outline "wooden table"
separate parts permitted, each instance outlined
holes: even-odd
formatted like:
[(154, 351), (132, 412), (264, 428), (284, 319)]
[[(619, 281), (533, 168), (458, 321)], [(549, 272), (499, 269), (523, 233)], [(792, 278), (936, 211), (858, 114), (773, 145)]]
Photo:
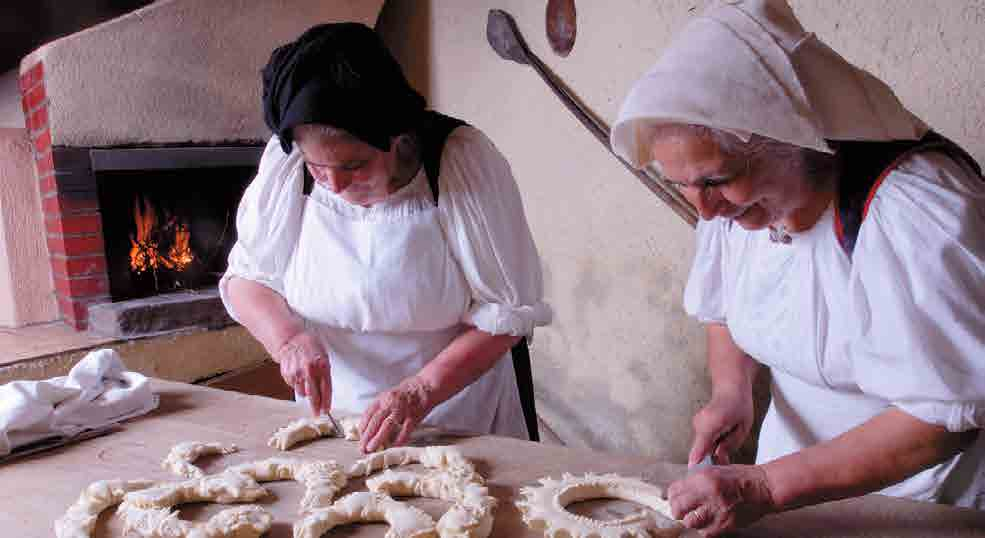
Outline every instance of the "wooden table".
[[(0, 466), (0, 537), (28, 538), (53, 536), (52, 524), (88, 484), (99, 479), (122, 478), (176, 479), (160, 467), (160, 462), (174, 444), (187, 440), (234, 442), (242, 452), (199, 462), (209, 472), (217, 472), (227, 465), (283, 454), (265, 445), (270, 433), (302, 414), (294, 403), (203, 387), (155, 380), (155, 389), (162, 398), (159, 410), (125, 424), (125, 430)], [(966, 537), (985, 537), (985, 512), (953, 508), (880, 496), (869, 496), (770, 516), (735, 535), (746, 537)], [(492, 494), (500, 500), (493, 532), (494, 538), (543, 536), (525, 527), (514, 504), (519, 488), (548, 475), (614, 472), (638, 476), (643, 469), (654, 469), (657, 475), (668, 482), (686, 471), (682, 465), (663, 464), (646, 458), (570, 449), (492, 436), (440, 440), (458, 445), (486, 477)], [(268, 537), (289, 538), (302, 488), (291, 481), (264, 484), (277, 498), (260, 503), (273, 513), (275, 522)], [(339, 439), (322, 439), (290, 451), (291, 456), (336, 460), (345, 466), (360, 457), (357, 444)], [(382, 537), (387, 529), (383, 524), (349, 526), (330, 532), (326, 536)], [(579, 512), (598, 515), (625, 512), (626, 506), (615, 501), (597, 501), (578, 508)], [(181, 517), (200, 521), (227, 506), (204, 504), (183, 506)], [(101, 518), (95, 537), (122, 536), (120, 523), (108, 509)], [(440, 500), (415, 499), (408, 501), (438, 518), (448, 505)], [(353, 481), (347, 491), (363, 489), (361, 481)]]

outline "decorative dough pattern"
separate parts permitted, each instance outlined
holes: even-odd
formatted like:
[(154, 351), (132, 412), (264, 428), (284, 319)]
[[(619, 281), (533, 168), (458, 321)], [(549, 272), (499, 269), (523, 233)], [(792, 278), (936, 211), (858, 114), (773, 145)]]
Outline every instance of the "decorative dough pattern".
[(352, 441), (360, 441), (360, 427), (361, 417), (357, 416), (348, 416), (337, 419), (338, 422), (343, 431), (342, 435), (344, 439)]
[(306, 485), (306, 491), (302, 499), (299, 514), (310, 510), (329, 506), (335, 497), (347, 484), (349, 478), (335, 461), (318, 461), (276, 457), (259, 461), (237, 465), (229, 468), (225, 471), (244, 474), (259, 482), (265, 482), (291, 479)]
[[(524, 522), (531, 528), (544, 531), (546, 537), (595, 538), (647, 538), (651, 536), (677, 536), (684, 529), (671, 515), (669, 504), (663, 497), (663, 489), (640, 480), (612, 474), (599, 475), (587, 474), (581, 478), (565, 473), (560, 481), (549, 478), (540, 479), (541, 487), (523, 487), (520, 492), (524, 498), (515, 502), (522, 514)], [(617, 520), (598, 520), (575, 514), (564, 509), (568, 505), (582, 500), (613, 498), (639, 503), (652, 509), (655, 514), (640, 511)]]
[(267, 531), (272, 523), (272, 516), (258, 506), (234, 507), (215, 515), (206, 523), (192, 522), (180, 520), (171, 508), (176, 505), (194, 502), (216, 502), (226, 504), (236, 502), (250, 502), (265, 496), (269, 493), (252, 478), (244, 474), (224, 472), (224, 473), (186, 481), (159, 485), (155, 487), (127, 493), (116, 514), (124, 520), (124, 533), (133, 531), (146, 538), (255, 538)]
[(321, 437), (340, 436), (343, 432), (336, 432), (330, 417), (320, 416), (322, 417), (307, 417), (296, 420), (281, 428), (269, 439), (268, 445), (283, 451), (287, 451), (295, 445), (303, 441), (314, 439)]
[(419, 463), (431, 468), (445, 470), (464, 479), (482, 483), (482, 477), (476, 472), (472, 463), (462, 455), (459, 449), (449, 446), (406, 447), (391, 448), (374, 453), (367, 457), (356, 461), (350, 468), (349, 477), (358, 477), (367, 476), (377, 471), (395, 466)]
[(71, 505), (63, 516), (55, 521), (54, 527), (56, 538), (89, 538), (94, 528), (99, 515), (103, 510), (120, 503), (128, 492), (144, 489), (155, 486), (157, 482), (146, 480), (105, 480), (92, 483), (84, 490), (77, 501)]
[(336, 526), (358, 522), (385, 522), (390, 526), (384, 538), (437, 538), (434, 519), (421, 510), (408, 504), (399, 502), (384, 494), (372, 492), (356, 492), (341, 498), (328, 508), (314, 510), (294, 525), (293, 538), (318, 538)]
[(493, 510), (497, 503), (496, 499), (489, 495), (487, 487), (447, 471), (439, 471), (425, 475), (416, 472), (388, 470), (367, 480), (366, 485), (371, 491), (385, 493), (392, 496), (410, 496), (431, 497), (454, 503), (439, 520), (437, 524), (437, 530), (440, 538), (486, 538), (492, 530), (493, 518)]
[(234, 445), (225, 445), (221, 443), (206, 443), (193, 441), (179, 443), (173, 447), (166, 458), (162, 462), (162, 468), (169, 470), (178, 475), (187, 478), (201, 478), (206, 474), (198, 467), (192, 463), (203, 455), (223, 455), (237, 452), (238, 448)]

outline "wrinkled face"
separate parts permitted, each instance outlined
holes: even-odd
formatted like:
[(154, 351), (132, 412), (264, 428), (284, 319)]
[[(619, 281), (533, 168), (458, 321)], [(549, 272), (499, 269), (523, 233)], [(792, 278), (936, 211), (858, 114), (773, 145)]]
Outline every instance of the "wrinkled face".
[(357, 139), (349, 137), (334, 137), (328, 138), (312, 136), (296, 141), (302, 153), (305, 163), (315, 182), (337, 194), (350, 203), (369, 206), (386, 198), (396, 166), (393, 150), (384, 152)]
[(655, 138), (651, 146), (651, 157), (658, 163), (663, 175), (679, 189), (688, 201), (692, 203), (704, 220), (720, 217), (731, 219), (749, 230), (761, 229), (789, 218), (798, 210), (811, 204), (813, 192), (806, 178), (793, 174), (770, 173), (769, 168), (796, 170), (796, 167), (772, 167), (735, 161), (722, 152), (716, 143), (707, 137), (691, 133), (675, 133)]

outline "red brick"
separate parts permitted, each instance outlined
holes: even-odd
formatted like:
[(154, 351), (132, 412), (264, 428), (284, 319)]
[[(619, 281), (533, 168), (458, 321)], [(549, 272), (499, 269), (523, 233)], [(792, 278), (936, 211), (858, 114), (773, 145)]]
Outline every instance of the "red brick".
[(46, 128), (48, 125), (48, 119), (47, 106), (42, 106), (30, 113), (27, 119), (27, 125), (30, 134), (38, 130)]
[(98, 212), (99, 204), (96, 198), (89, 198), (65, 197), (57, 194), (53, 194), (42, 198), (42, 206), (43, 212), (46, 216), (65, 215), (72, 215)]
[(39, 174), (41, 177), (39, 181), (40, 191), (43, 196), (47, 196), (57, 192), (57, 185), (54, 173), (43, 175)]
[(81, 276), (106, 275), (106, 258), (102, 255), (96, 255), (92, 256), (76, 257), (51, 256), (51, 263), (54, 275), (60, 278), (65, 278)]
[(51, 138), (49, 129), (45, 128), (44, 130), (39, 132), (39, 134), (35, 137), (32, 133), (32, 138), (34, 139), (34, 143), (37, 153), (42, 153), (50, 150), (51, 146)]
[(44, 102), (46, 97), (45, 89), (44, 85), (38, 85), (24, 94), (22, 105), (25, 109), (25, 114), (26, 114), (34, 110)]
[(87, 276), (64, 278), (54, 277), (55, 290), (62, 296), (74, 298), (78, 298), (98, 296), (107, 294), (109, 289), (108, 278), (104, 275), (98, 275), (94, 276)]
[(101, 218), (98, 213), (87, 215), (69, 215), (67, 216), (59, 214), (46, 218), (45, 222), (47, 232), (51, 233), (72, 234), (95, 233), (101, 232)]
[(105, 248), (101, 235), (97, 234), (65, 237), (63, 234), (48, 234), (47, 239), (49, 250), (51, 255), (73, 256), (100, 255), (104, 254)]
[(74, 301), (68, 298), (58, 296), (58, 301), (60, 310), (66, 323), (81, 331), (87, 329), (87, 303), (80, 301)]
[(43, 81), (43, 63), (39, 61), (28, 70), (21, 74), (19, 78), (21, 93), (24, 93)]
[(40, 154), (39, 154), (36, 160), (36, 165), (38, 177), (43, 177), (48, 173), (54, 171), (54, 165), (52, 152), (50, 150)]

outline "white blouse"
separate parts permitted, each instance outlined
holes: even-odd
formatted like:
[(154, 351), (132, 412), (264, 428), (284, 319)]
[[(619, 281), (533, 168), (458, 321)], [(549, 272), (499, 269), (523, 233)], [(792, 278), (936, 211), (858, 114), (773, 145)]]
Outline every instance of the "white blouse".
[[(794, 235), (789, 245), (770, 242), (766, 231), (747, 231), (723, 218), (698, 225), (697, 252), (685, 292), (685, 310), (703, 322), (726, 324), (736, 344), (753, 358), (772, 368), (772, 400), (761, 434), (757, 459), (762, 463), (832, 438), (894, 406), (922, 420), (956, 432), (985, 428), (985, 182), (968, 168), (939, 153), (920, 153), (907, 159), (889, 175), (878, 190), (861, 227), (851, 261), (843, 251), (834, 232), (831, 206), (812, 229)], [(881, 492), (910, 498), (985, 508), (985, 436), (979, 435), (976, 444), (952, 459)]]
[[(379, 393), (418, 371), (471, 325), (491, 334), (531, 335), (535, 327), (549, 323), (552, 311), (544, 301), (540, 262), (509, 165), (488, 138), (472, 127), (462, 126), (449, 135), (442, 154), (437, 208), (423, 169), (407, 185), (369, 208), (351, 204), (317, 183), (309, 197), (302, 196), (303, 159), (297, 149), (285, 156), (275, 135), (267, 145), (257, 176), (243, 196), (237, 217), (238, 240), (230, 254), (228, 270), (219, 287), (229, 313), (236, 319), (224, 285), (234, 276), (259, 282), (284, 296), (290, 306), (314, 328), (331, 355), (334, 409), (361, 414)], [(491, 371), (430, 414), (427, 421), (459, 429), (526, 437), (511, 361), (501, 359)]]

